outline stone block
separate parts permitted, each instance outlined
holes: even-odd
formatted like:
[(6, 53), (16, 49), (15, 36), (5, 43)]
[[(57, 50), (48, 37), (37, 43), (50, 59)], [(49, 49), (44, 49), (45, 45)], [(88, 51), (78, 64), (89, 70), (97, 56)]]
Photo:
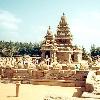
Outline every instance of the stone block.
[(95, 66), (96, 67), (92, 67), (92, 70), (99, 70), (100, 68)]
[(100, 75), (100, 71), (96, 71), (96, 75)]
[(86, 84), (85, 87), (85, 91), (88, 92), (92, 93), (94, 90), (94, 88), (92, 84)]
[(66, 66), (62, 66), (62, 70), (67, 70), (69, 68)]
[(71, 82), (65, 84), (67, 85), (65, 86), (70, 87), (75, 87), (75, 82), (73, 83), (69, 83)]
[(33, 79), (36, 79), (37, 77), (37, 71), (32, 71), (32, 75)]
[(75, 84), (76, 87), (84, 87), (85, 85), (85, 81), (76, 81)]
[(40, 79), (44, 77), (44, 72), (42, 71), (37, 71), (37, 75), (36, 73), (38, 80), (40, 77)]

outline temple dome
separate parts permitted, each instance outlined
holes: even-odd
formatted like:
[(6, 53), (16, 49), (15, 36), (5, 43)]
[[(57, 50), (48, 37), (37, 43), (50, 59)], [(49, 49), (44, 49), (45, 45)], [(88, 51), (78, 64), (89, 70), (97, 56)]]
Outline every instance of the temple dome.
[(61, 19), (59, 24), (62, 25), (67, 25), (66, 17), (64, 13), (63, 12), (63, 16), (61, 16)]
[(52, 33), (50, 26), (49, 27), (47, 31), (47, 35), (51, 35)]
[(63, 12), (63, 17), (62, 15), (61, 20), (66, 20), (66, 17), (64, 13)]

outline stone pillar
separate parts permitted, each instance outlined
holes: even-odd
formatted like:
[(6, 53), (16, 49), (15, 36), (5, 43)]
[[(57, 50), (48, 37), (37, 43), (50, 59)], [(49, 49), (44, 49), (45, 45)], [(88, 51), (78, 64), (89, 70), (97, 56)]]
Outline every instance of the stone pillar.
[(45, 58), (45, 52), (43, 50), (41, 56), (43, 58)]
[(19, 95), (19, 89), (20, 83), (18, 82), (16, 82), (16, 97), (20, 96)]
[(71, 63), (71, 52), (67, 52), (66, 54), (67, 58), (66, 56), (67, 63)]
[(82, 58), (82, 52), (75, 52), (74, 57), (74, 61), (77, 62), (81, 62)]
[(56, 51), (54, 51), (54, 55), (53, 60), (55, 63), (57, 60), (57, 58)]
[(52, 50), (50, 53), (50, 65), (53, 61), (54, 55)]
[(51, 50), (50, 53), (49, 65), (53, 62), (53, 58), (52, 60), (53, 56), (53, 52)]

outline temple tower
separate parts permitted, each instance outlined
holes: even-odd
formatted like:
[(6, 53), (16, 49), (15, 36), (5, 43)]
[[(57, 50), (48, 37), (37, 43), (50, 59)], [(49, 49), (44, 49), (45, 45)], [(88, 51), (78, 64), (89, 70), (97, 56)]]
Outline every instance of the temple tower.
[(57, 44), (58, 49), (57, 54), (57, 61), (60, 63), (71, 63), (71, 59), (72, 47), (73, 47), (72, 44), (72, 35), (69, 29), (68, 24), (66, 20), (66, 17), (63, 12), (63, 17), (62, 15), (59, 23), (59, 24), (57, 28), (57, 35), (55, 35), (55, 40)]
[(50, 25), (47, 31), (47, 35), (46, 33), (45, 40), (43, 42), (41, 49), (42, 55), (41, 53), (41, 57), (49, 61), (49, 65), (50, 64), (52, 63), (54, 58), (55, 58), (54, 49), (54, 41), (53, 37), (50, 27)]
[(57, 29), (57, 35), (55, 36), (55, 40), (60, 47), (62, 45), (64, 47), (72, 47), (72, 35), (70, 31), (66, 20), (66, 17), (63, 12), (63, 16), (62, 16), (58, 26)]

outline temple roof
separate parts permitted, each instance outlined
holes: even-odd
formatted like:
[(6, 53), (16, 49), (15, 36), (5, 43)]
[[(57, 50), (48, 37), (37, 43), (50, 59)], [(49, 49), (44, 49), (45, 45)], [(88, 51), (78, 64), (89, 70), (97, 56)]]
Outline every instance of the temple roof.
[(65, 14), (63, 12), (63, 16), (62, 14), (59, 24), (57, 28), (57, 34), (56, 38), (59, 39), (57, 38), (61, 39), (59, 38), (68, 39), (72, 40), (72, 35), (70, 31), (70, 28), (68, 26)]
[(59, 23), (60, 26), (64, 26), (67, 25), (66, 17), (64, 13), (63, 14), (61, 17), (61, 19)]

